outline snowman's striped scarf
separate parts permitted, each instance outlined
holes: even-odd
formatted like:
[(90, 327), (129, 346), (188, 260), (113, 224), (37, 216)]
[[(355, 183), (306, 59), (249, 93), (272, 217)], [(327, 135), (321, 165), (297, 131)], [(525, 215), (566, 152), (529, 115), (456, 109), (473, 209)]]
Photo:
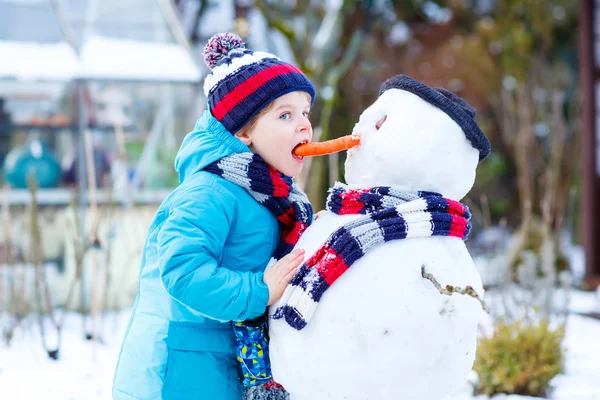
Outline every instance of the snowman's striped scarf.
[(282, 225), (282, 231), (279, 245), (276, 249), (273, 257), (278, 260), (290, 252), (298, 241), (300, 236), (312, 222), (313, 213), (311, 205), (305, 193), (300, 190), (293, 182), (292, 178), (284, 175), (270, 167), (259, 155), (248, 152), (244, 152), (225, 157), (207, 166), (203, 169), (219, 176), (246, 189), (252, 197), (274, 214)]
[(378, 245), (388, 241), (417, 237), (440, 236), (451, 236), (466, 239), (470, 230), (470, 214), (467, 207), (459, 202), (444, 198), (440, 194), (429, 192), (406, 192), (387, 187), (374, 187), (370, 189), (353, 190), (339, 183), (331, 190), (327, 205), (328, 210), (340, 215), (357, 214), (364, 214), (364, 216), (347, 223), (332, 233), (321, 248), (308, 260), (302, 265), (286, 289), (280, 301), (284, 304), (275, 310), (274, 319), (285, 319), (290, 326), (298, 330), (303, 329), (310, 320), (325, 291), (362, 256)]

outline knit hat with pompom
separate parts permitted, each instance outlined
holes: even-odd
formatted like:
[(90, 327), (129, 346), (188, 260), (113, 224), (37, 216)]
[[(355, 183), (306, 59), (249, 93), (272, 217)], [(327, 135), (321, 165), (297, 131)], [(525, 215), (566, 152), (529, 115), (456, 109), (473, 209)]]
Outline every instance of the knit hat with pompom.
[(311, 96), (311, 106), (314, 101), (315, 95), (314, 86), (300, 70), (292, 65), (284, 62), (272, 54), (245, 49), (245, 44), (239, 36), (231, 33), (221, 33), (213, 36), (208, 42), (203, 51), (204, 59), (211, 72), (206, 78), (204, 85), (204, 91), (208, 101), (209, 110), (216, 119), (221, 122), (228, 131), (234, 134), (262, 109), (278, 97), (294, 91), (305, 91)]

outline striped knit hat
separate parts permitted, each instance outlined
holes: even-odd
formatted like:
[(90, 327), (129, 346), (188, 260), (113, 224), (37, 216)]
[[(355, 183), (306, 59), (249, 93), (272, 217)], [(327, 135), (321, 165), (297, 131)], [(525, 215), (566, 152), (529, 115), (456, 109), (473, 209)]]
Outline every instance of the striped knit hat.
[(216, 119), (223, 124), (228, 131), (234, 134), (262, 109), (278, 97), (294, 91), (306, 91), (311, 97), (311, 106), (314, 101), (315, 93), (314, 86), (300, 70), (292, 65), (284, 62), (272, 54), (245, 49), (245, 44), (239, 36), (231, 33), (221, 33), (213, 36), (208, 42), (203, 51), (204, 60), (212, 72), (205, 78), (204, 91), (208, 99), (209, 110)]

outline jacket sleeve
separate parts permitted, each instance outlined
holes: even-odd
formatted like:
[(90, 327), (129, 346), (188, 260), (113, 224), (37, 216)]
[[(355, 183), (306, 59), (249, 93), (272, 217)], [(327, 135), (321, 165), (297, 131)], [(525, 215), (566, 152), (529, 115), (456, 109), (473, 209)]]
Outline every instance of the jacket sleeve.
[(193, 311), (205, 317), (223, 321), (241, 321), (258, 317), (265, 312), (269, 296), (267, 287), (263, 280), (263, 273), (242, 272), (219, 266), (219, 262), (230, 228), (232, 213), (231, 200), (227, 201), (216, 189), (206, 186), (192, 189), (173, 202), (170, 212), (162, 226), (158, 236), (158, 245), (160, 276), (164, 286), (171, 297)]

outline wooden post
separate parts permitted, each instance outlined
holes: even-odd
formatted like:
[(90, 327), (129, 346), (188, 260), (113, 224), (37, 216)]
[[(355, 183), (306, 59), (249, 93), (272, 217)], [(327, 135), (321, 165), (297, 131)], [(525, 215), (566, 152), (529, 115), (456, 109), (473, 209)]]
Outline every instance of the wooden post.
[(590, 288), (595, 289), (600, 283), (600, 260), (599, 256), (600, 244), (600, 220), (597, 206), (600, 202), (600, 184), (597, 154), (598, 141), (596, 131), (600, 127), (596, 127), (596, 116), (599, 112), (596, 102), (596, 86), (600, 73), (594, 55), (594, 24), (599, 22), (594, 20), (595, 6), (594, 0), (582, 0), (580, 4), (580, 46), (579, 50), (580, 72), (580, 85), (582, 97), (582, 118), (583, 122), (582, 151), (583, 172), (582, 183), (582, 213), (583, 241), (585, 250), (587, 279)]

